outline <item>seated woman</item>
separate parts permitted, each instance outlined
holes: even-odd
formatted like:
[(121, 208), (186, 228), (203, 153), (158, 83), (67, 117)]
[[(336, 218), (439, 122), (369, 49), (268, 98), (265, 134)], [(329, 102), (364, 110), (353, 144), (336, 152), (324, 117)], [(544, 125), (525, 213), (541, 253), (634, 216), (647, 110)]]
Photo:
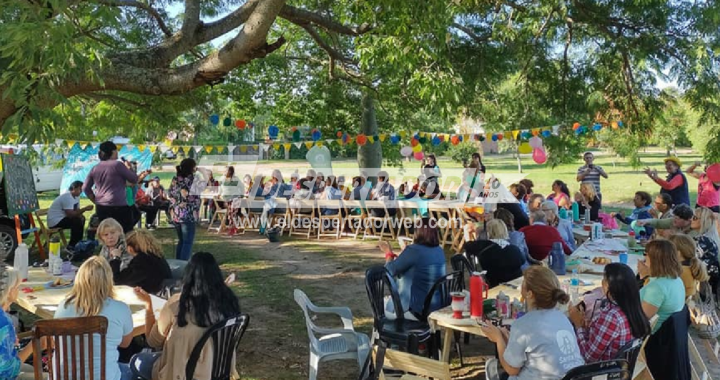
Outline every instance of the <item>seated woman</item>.
[(514, 217), (512, 213), (505, 209), (498, 209), (493, 213), (493, 217), (504, 222), (508, 231), (509, 241), (510, 243), (518, 248), (525, 258), (526, 262), (522, 267), (523, 271), (529, 265), (531, 256), (530, 256), (524, 233), (515, 230), (514, 221)]
[(97, 237), (102, 247), (100, 253), (101, 256), (108, 260), (112, 257), (120, 257), (120, 270), (127, 268), (133, 258), (127, 251), (125, 237), (122, 227), (114, 218), (108, 218), (101, 222), (97, 229)]
[(659, 315), (652, 332), (655, 333), (671, 315), (682, 310), (685, 304), (685, 288), (681, 277), (682, 271), (675, 245), (667, 240), (658, 239), (649, 242), (645, 247), (646, 261), (638, 261), (638, 273), (641, 279), (649, 278), (649, 282), (640, 290), (643, 311), (648, 319), (652, 319), (655, 315)]
[(524, 185), (517, 183), (510, 185), (509, 190), (518, 201), (524, 213), (527, 214), (529, 213), (529, 209), (527, 204), (525, 200), (526, 196), (526, 189)]
[(219, 187), (218, 197), (220, 200), (218, 203), (220, 207), (225, 208), (227, 207), (226, 203), (229, 202), (245, 193), (244, 187), (239, 178), (235, 176), (235, 170), (233, 166), (228, 166), (224, 175), (221, 179)]
[(562, 312), (556, 309), (557, 303), (565, 304), (569, 302), (569, 295), (562, 290), (555, 274), (548, 268), (540, 266), (531, 266), (525, 273), (520, 295), (527, 301), (527, 313), (513, 323), (511, 331), (488, 324), (480, 325), (484, 335), (497, 346), (497, 355), (500, 359), (491, 359), (486, 362), (486, 377), (491, 380), (506, 379), (508, 375), (516, 379), (528, 380), (541, 379), (560, 379), (570, 370), (584, 364), (583, 359), (572, 324)]
[[(643, 191), (639, 191), (635, 193), (633, 201), (635, 208), (629, 217), (625, 217), (622, 212), (618, 213), (611, 213), (611, 215), (627, 225), (631, 225), (633, 221), (637, 221), (645, 219), (652, 219), (650, 212), (652, 199), (649, 193)], [(654, 229), (648, 225), (645, 225), (644, 230), (646, 237), (653, 235)]]
[(706, 207), (700, 207), (695, 209), (693, 218), (690, 226), (699, 251), (700, 258), (706, 265), (709, 277), (709, 282), (713, 292), (717, 291), (718, 284), (720, 281), (720, 265), (718, 257), (718, 248), (720, 245), (720, 236), (718, 236), (716, 217), (712, 210)]
[[(128, 380), (132, 378), (130, 370), (127, 364), (118, 363), (119, 356), (118, 347), (123, 348), (128, 347), (132, 339), (133, 323), (131, 310), (127, 304), (114, 299), (113, 276), (111, 267), (105, 259), (95, 256), (85, 261), (78, 270), (73, 287), (67, 296), (58, 306), (53, 318), (66, 318), (96, 316), (105, 316), (108, 320), (108, 327), (106, 336), (105, 359), (106, 365), (105, 376), (106, 380)], [(94, 378), (100, 379), (100, 367), (101, 339), (93, 339)], [(70, 378), (80, 378), (79, 373)], [(89, 378), (89, 374), (86, 374), (85, 378)]]
[(486, 277), (489, 287), (494, 287), (502, 283), (510, 281), (522, 276), (522, 268), (526, 262), (525, 257), (518, 247), (512, 245), (509, 241), (508, 231), (503, 221), (495, 219), (487, 223), (486, 227), (488, 240), (482, 240), (466, 242), (464, 248), (469, 258), (476, 257), (483, 271), (486, 271)]
[(570, 194), (569, 190), (567, 186), (563, 181), (559, 180), (555, 180), (552, 184), (552, 193), (547, 196), (547, 200), (551, 200), (557, 205), (559, 209), (567, 209), (571, 208)]
[[(146, 304), (145, 332), (149, 346), (163, 351), (137, 354), (129, 361), (134, 375), (147, 380), (186, 380), (185, 365), (195, 345), (209, 327), (218, 322), (241, 314), (238, 299), (230, 288), (225, 284), (221, 271), (212, 254), (205, 252), (198, 252), (192, 256), (186, 268), (182, 283), (182, 292), (170, 298), (160, 311), (158, 320), (156, 322), (151, 296), (140, 288), (135, 288), (136, 296)], [(212, 360), (212, 350), (204, 349), (198, 360), (193, 379), (202, 380), (211, 380)], [(234, 355), (232, 355), (233, 378), (239, 378), (235, 372)]]
[(572, 224), (571, 220), (560, 218), (557, 205), (551, 201), (547, 201), (542, 203), (541, 209), (546, 215), (546, 221), (547, 225), (554, 227), (560, 234), (567, 245), (573, 252), (576, 248)]
[(678, 254), (678, 260), (680, 261), (682, 268), (681, 278), (685, 287), (685, 299), (696, 294), (699, 283), (709, 281), (710, 278), (707, 272), (705, 263), (698, 257), (696, 244), (692, 237), (684, 234), (676, 234), (669, 237), (670, 241), (675, 244)]
[[(32, 344), (27, 344), (21, 349), (17, 346), (18, 338), (12, 319), (8, 313), (11, 305), (17, 301), (20, 286), (22, 282), (19, 272), (12, 268), (5, 268), (4, 278), (0, 287), (0, 307), (2, 307), (2, 311), (0, 311), (0, 379), (7, 379), (30, 380), (34, 379), (34, 367), (25, 363), (33, 352)], [(45, 345), (45, 340), (43, 340), (43, 349)]]
[(605, 297), (598, 305), (594, 305), (592, 320), (586, 321), (584, 308), (578, 306), (569, 308), (569, 318), (575, 327), (579, 346), (584, 358), (587, 363), (592, 363), (614, 359), (624, 346), (635, 339), (640, 339), (650, 334), (650, 325), (641, 306), (639, 291), (635, 275), (631, 268), (621, 263), (612, 263), (605, 266), (602, 282), (602, 290)]
[(574, 195), (579, 207), (579, 215), (583, 216), (588, 208), (590, 211), (590, 221), (599, 221), (599, 213), (601, 205), (600, 199), (597, 195), (594, 185), (587, 183), (583, 183), (580, 187), (580, 191)]
[(111, 252), (110, 266), (112, 267), (114, 282), (116, 285), (138, 286), (149, 293), (156, 293), (160, 291), (164, 280), (172, 277), (172, 272), (167, 262), (163, 256), (162, 249), (157, 239), (149, 232), (145, 230), (133, 230), (126, 236), (127, 251), (133, 258), (128, 267), (122, 270), (120, 268), (120, 259)]
[[(342, 199), (342, 193), (339, 189), (335, 177), (331, 175), (326, 178), (325, 182), (325, 186), (323, 191), (320, 195), (319, 199), (328, 200), (338, 200)], [(338, 214), (339, 208), (324, 208), (322, 211), (323, 215), (334, 215)]]
[[(398, 256), (393, 253), (386, 241), (378, 244), (385, 254), (386, 262), (386, 267), (390, 274), (397, 279), (398, 289), (402, 304), (402, 309), (407, 317), (421, 315), (424, 307), (425, 298), (436, 281), (446, 274), (446, 261), (443, 249), (439, 244), (439, 235), (437, 227), (437, 221), (424, 217), (416, 228), (413, 243), (405, 247)], [(432, 309), (439, 308), (439, 299), (433, 300)], [(393, 307), (385, 306), (389, 310), (393, 310)]]

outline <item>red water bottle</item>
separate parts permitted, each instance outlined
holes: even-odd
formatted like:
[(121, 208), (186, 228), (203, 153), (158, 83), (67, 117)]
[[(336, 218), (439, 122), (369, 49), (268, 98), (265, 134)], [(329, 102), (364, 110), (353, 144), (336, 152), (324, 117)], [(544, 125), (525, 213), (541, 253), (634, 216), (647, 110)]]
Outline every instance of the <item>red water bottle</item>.
[(480, 272), (473, 272), (470, 281), (470, 301), (471, 317), (476, 318), (474, 317), (481, 318), (483, 315), (483, 304), (484, 300), (488, 297), (488, 291), (489, 287), (485, 282)]

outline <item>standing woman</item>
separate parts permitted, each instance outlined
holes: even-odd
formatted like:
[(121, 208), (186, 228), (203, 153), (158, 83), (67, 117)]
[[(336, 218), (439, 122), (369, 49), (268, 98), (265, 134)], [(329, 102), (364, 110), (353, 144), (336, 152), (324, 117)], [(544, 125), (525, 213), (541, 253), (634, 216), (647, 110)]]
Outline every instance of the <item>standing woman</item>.
[(84, 182), (83, 191), (91, 202), (96, 205), (96, 213), (100, 221), (110, 218), (117, 220), (123, 228), (124, 232), (132, 231), (134, 225), (132, 208), (128, 205), (126, 194), (126, 184), (135, 185), (138, 181), (138, 175), (132, 171), (122, 162), (118, 161), (118, 148), (112, 141), (107, 141), (100, 144), (98, 154), (100, 162), (91, 169)]
[(486, 375), (489, 380), (498, 380), (509, 375), (516, 379), (526, 380), (545, 379), (560, 379), (570, 370), (584, 364), (583, 359), (572, 324), (562, 312), (555, 308), (558, 303), (567, 304), (571, 298), (562, 289), (556, 276), (549, 268), (541, 266), (532, 266), (524, 272), (524, 278), (521, 288), (521, 294), (527, 303), (527, 313), (513, 323), (511, 331), (488, 324), (482, 324), (481, 329), (486, 337), (496, 344), (498, 359), (491, 359), (486, 362)]
[(704, 171), (700, 172), (695, 172), (695, 168), (701, 165), (701, 162), (696, 162), (687, 169), (687, 174), (697, 179), (698, 179), (698, 193), (696, 207), (706, 207), (710, 209), (715, 213), (720, 213), (720, 182), (712, 182)]
[(188, 261), (190, 257), (195, 236), (196, 223), (198, 219), (198, 214), (200, 206), (200, 192), (196, 192), (197, 186), (194, 184), (195, 180), (196, 164), (194, 160), (190, 158), (185, 158), (176, 169), (176, 175), (172, 180), (169, 190), (170, 201), (171, 203), (170, 212), (179, 240), (176, 249), (176, 259)]
[(481, 155), (477, 152), (476, 152), (472, 154), (472, 162), (474, 162), (477, 164), (477, 168), (479, 168), (479, 171), (484, 174), (486, 173), (486, 168), (484, 164), (482, 163), (482, 159)]
[(643, 172), (657, 184), (661, 186), (661, 193), (668, 193), (672, 198), (674, 204), (676, 205), (683, 204), (690, 205), (690, 200), (687, 179), (680, 169), (681, 161), (676, 157), (666, 157), (664, 160), (666, 170), (668, 174), (667, 178), (663, 180), (659, 178), (657, 170), (652, 170), (647, 166)]
[(567, 186), (563, 181), (559, 180), (555, 180), (552, 185), (552, 192), (546, 199), (551, 200), (560, 208), (568, 209), (571, 207), (570, 194), (569, 190)]
[(441, 175), (440, 169), (437, 164), (437, 160), (435, 154), (428, 154), (425, 159), (425, 162), (422, 168), (422, 172), (426, 177), (427, 181), (436, 181)]
[(717, 293), (720, 280), (720, 268), (719, 257), (720, 237), (718, 237), (716, 216), (709, 208), (703, 207), (695, 209), (691, 222), (691, 227), (697, 246), (699, 250), (698, 254), (703, 262), (705, 262), (710, 279), (709, 281), (714, 293)]
[(622, 348), (634, 339), (641, 339), (650, 334), (650, 324), (642, 310), (638, 286), (635, 275), (631, 268), (621, 263), (612, 263), (605, 266), (602, 282), (602, 290), (605, 297), (594, 309), (591, 321), (586, 321), (584, 307), (569, 307), (569, 318), (575, 327), (579, 346), (586, 362), (591, 363), (615, 359)]

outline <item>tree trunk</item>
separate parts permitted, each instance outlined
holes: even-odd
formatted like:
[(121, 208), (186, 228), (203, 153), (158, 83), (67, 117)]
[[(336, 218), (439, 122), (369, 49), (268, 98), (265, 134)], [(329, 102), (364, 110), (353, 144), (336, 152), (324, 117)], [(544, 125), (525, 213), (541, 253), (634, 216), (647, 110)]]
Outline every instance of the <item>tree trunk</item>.
[(516, 153), (518, 169), (518, 173), (522, 173), (522, 166), (521, 159), (521, 155), (519, 151), (519, 147), (520, 145), (516, 143)]
[[(364, 146), (358, 146), (358, 164), (361, 171), (367, 170), (373, 185), (376, 183), (375, 170), (380, 168), (382, 163), (382, 150), (380, 141), (375, 140), (372, 144), (368, 141)], [(362, 113), (361, 132), (367, 136), (376, 136), (378, 132), (376, 116), (374, 105), (374, 100), (371, 94), (365, 93), (362, 100)]]

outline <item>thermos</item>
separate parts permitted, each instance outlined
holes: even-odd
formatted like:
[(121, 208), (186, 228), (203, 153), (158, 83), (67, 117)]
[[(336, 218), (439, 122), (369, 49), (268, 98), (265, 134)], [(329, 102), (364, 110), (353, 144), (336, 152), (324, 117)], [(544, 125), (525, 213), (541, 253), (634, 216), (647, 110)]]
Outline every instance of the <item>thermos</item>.
[(26, 281), (28, 278), (28, 265), (29, 267), (28, 248), (25, 243), (20, 243), (17, 247), (15, 251), (13, 266), (19, 273), (22, 281)]
[(566, 275), (566, 270), (565, 255), (562, 246), (561, 242), (554, 242), (551, 249), (549, 256), (549, 266), (552, 271), (557, 275)]
[(483, 315), (483, 305), (484, 301), (488, 296), (488, 291), (489, 287), (485, 282), (482, 276), (484, 273), (477, 272), (473, 272), (470, 281), (470, 291), (471, 313), (471, 317), (476, 318), (481, 318)]
[(57, 237), (53, 237), (49, 242), (49, 268), (53, 275), (58, 275), (58, 276), (62, 274), (62, 260), (60, 256), (60, 239)]
[(628, 247), (631, 248), (635, 247), (637, 243), (636, 240), (636, 236), (634, 231), (630, 231), (628, 234), (627, 243), (628, 243)]
[(573, 202), (572, 205), (572, 218), (573, 222), (579, 222), (580, 217), (579, 214), (579, 205), (577, 202)]
[(584, 215), (584, 221), (586, 224), (591, 222), (590, 210), (589, 208), (585, 208)]

